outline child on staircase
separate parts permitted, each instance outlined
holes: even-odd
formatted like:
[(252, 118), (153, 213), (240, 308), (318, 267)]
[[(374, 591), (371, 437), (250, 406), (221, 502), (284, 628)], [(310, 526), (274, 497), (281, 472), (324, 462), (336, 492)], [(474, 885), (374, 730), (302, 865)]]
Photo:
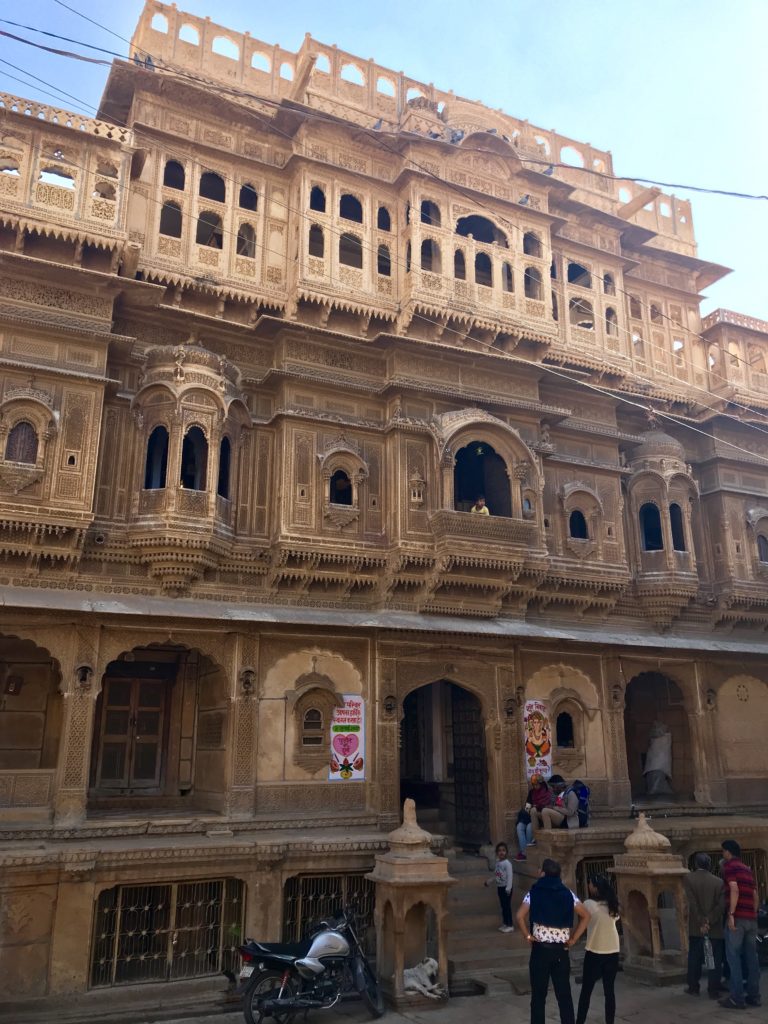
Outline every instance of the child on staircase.
[(495, 882), (496, 886), (502, 915), (502, 924), (499, 929), (502, 933), (509, 933), (514, 931), (512, 920), (511, 899), (513, 884), (513, 868), (508, 856), (508, 849), (506, 843), (498, 843), (495, 848), (496, 858), (494, 877), (486, 880), (484, 884), (488, 886)]

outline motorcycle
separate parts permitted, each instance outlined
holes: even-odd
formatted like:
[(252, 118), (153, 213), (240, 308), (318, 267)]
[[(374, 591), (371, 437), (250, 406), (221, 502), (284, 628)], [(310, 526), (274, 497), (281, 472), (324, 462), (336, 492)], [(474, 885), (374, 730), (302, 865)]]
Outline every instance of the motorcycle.
[(346, 908), (336, 921), (323, 921), (307, 940), (297, 943), (262, 943), (249, 939), (239, 950), (241, 961), (240, 980), (246, 1024), (259, 1024), (270, 1019), (279, 1024), (288, 1024), (295, 1015), (314, 1009), (329, 1009), (346, 1000), (361, 999), (374, 1019), (384, 1014), (383, 998), (375, 975), (363, 951), (357, 934), (354, 913), (350, 908)]

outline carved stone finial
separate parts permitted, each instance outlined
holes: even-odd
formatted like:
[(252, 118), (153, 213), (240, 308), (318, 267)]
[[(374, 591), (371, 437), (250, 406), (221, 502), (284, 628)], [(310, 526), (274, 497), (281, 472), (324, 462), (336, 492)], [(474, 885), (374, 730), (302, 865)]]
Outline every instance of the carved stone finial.
[(403, 824), (387, 836), (391, 852), (401, 857), (421, 857), (425, 855), (431, 856), (429, 850), (431, 842), (431, 835), (420, 827), (417, 820), (415, 802), (409, 798), (404, 801), (403, 812)]
[(641, 851), (666, 850), (672, 846), (668, 838), (654, 831), (648, 821), (644, 812), (640, 812), (635, 829), (625, 838), (624, 845), (628, 851), (637, 852)]

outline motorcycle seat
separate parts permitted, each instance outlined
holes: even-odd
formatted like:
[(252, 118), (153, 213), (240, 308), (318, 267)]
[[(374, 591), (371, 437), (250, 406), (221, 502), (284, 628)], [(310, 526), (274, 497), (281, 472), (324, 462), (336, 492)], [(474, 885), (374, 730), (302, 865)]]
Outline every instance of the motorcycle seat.
[(265, 956), (285, 958), (289, 962), (306, 956), (311, 944), (311, 939), (295, 943), (261, 942), (251, 940), (247, 945), (247, 949), (254, 954), (261, 954)]

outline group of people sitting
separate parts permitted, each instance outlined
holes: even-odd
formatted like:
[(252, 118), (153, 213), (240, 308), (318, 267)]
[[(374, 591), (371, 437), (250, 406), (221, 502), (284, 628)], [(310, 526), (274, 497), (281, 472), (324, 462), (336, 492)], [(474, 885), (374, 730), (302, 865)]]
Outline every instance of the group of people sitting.
[(535, 844), (535, 834), (537, 829), (567, 828), (571, 829), (587, 827), (589, 820), (589, 787), (579, 779), (569, 785), (561, 775), (552, 775), (548, 781), (540, 773), (531, 776), (531, 787), (528, 793), (525, 805), (518, 813), (516, 828), (519, 848), (516, 860), (525, 860), (527, 847)]

